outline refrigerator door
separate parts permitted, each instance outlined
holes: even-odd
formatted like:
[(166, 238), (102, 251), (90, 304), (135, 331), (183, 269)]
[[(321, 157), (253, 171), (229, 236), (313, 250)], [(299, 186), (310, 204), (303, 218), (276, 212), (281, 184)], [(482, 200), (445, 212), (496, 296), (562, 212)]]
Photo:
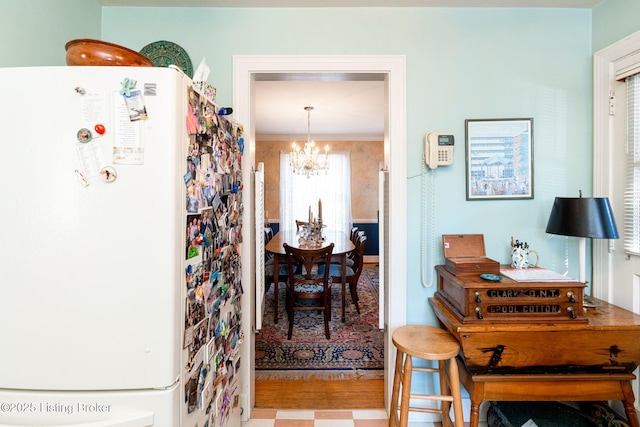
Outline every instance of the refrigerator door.
[(180, 401), (178, 385), (176, 384), (168, 389), (164, 390), (109, 392), (21, 392), (0, 390), (0, 427), (28, 426), (33, 427), (56, 426), (91, 427), (174, 427), (180, 425), (179, 408)]
[[(0, 367), (0, 388), (32, 390), (108, 390), (165, 388), (175, 383), (180, 373), (181, 332), (184, 321), (181, 292), (183, 277), (180, 260), (184, 258), (184, 185), (180, 185), (185, 153), (184, 126), (187, 106), (184, 76), (174, 69), (137, 67), (46, 67), (0, 69), (0, 91), (3, 95), (0, 137), (4, 151), (0, 159), (0, 237), (0, 341), (4, 350)], [(143, 92), (148, 118), (131, 123), (120, 90), (132, 84)], [(114, 144), (121, 145), (124, 153), (131, 147), (142, 147), (141, 164), (114, 164)], [(91, 170), (92, 161), (101, 168), (100, 154), (114, 169), (108, 177)], [(96, 132), (95, 125), (104, 125), (104, 135)], [(88, 129), (92, 140), (86, 142)]]

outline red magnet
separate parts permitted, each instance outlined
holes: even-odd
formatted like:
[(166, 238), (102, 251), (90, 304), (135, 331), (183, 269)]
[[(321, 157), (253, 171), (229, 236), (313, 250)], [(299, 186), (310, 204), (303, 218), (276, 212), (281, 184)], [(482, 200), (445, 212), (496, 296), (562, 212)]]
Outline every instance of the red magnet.
[(105, 129), (104, 125), (100, 124), (96, 124), (94, 128), (97, 133), (101, 135), (105, 133)]

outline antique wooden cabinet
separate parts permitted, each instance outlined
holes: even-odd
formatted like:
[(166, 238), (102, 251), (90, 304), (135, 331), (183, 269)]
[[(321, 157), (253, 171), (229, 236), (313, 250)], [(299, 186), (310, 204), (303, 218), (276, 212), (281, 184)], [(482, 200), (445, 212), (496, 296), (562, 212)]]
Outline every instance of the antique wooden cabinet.
[(600, 302), (596, 309), (589, 309), (586, 322), (545, 322), (517, 323), (488, 321), (483, 323), (462, 324), (451, 310), (435, 298), (430, 301), (442, 326), (451, 332), (461, 342), (462, 354), (467, 370), (473, 374), (598, 373), (632, 373), (640, 361), (640, 316), (610, 304)]
[(442, 327), (449, 331), (461, 343), (461, 353), (458, 359), (461, 380), (471, 399), (470, 427), (478, 427), (480, 406), (483, 401), (553, 401), (622, 400), (630, 427), (640, 427), (634, 406), (635, 396), (630, 382), (636, 377), (633, 373), (640, 361), (640, 316), (603, 301), (598, 301), (595, 309), (590, 309), (586, 312), (587, 322), (538, 322), (532, 323), (492, 321), (463, 324), (453, 312), (437, 298), (431, 298), (430, 303)]
[(487, 257), (486, 256), (484, 241), (484, 235), (480, 234), (450, 234), (442, 236), (445, 259), (445, 268), (454, 275), (466, 275), (470, 274), (475, 275), (484, 273), (493, 274), (499, 274), (500, 266), (498, 262)]
[(470, 427), (478, 427), (480, 403), (490, 400), (506, 401), (549, 400), (622, 400), (631, 427), (640, 427), (634, 406), (635, 397), (631, 385), (635, 370), (640, 362), (640, 315), (599, 300), (594, 308), (582, 308), (582, 297), (584, 284), (579, 282), (520, 282), (503, 276), (498, 283), (484, 280), (477, 274), (454, 275), (442, 265), (436, 267), (439, 288), (429, 302), (441, 326), (448, 331), (460, 342), (461, 352), (458, 358), (461, 380), (471, 399)]
[(491, 281), (483, 279), (480, 274), (453, 275), (446, 266), (436, 266), (438, 278), (438, 289), (434, 297), (451, 309), (452, 313), (463, 323), (516, 322), (524, 323), (537, 322), (563, 322), (578, 323), (587, 321), (582, 309), (583, 295), (585, 284), (577, 281), (536, 281), (521, 283), (504, 276), (498, 281)]

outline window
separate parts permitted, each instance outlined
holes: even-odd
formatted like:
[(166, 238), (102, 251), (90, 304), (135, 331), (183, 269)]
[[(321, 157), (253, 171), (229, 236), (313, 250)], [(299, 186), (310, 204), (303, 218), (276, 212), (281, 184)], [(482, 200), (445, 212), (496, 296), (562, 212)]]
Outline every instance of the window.
[(329, 228), (349, 232), (352, 226), (351, 193), (351, 178), (350, 155), (349, 151), (329, 152), (329, 169), (314, 176), (309, 177), (293, 174), (289, 164), (289, 152), (281, 152), (280, 157), (280, 210), (279, 214), (281, 230), (295, 228), (295, 220), (307, 220), (310, 206), (314, 217), (318, 216), (318, 201), (322, 200), (323, 223)]
[(627, 150), (626, 183), (624, 195), (624, 248), (627, 253), (636, 255), (640, 255), (640, 74), (635, 74), (626, 78), (627, 94)]
[[(594, 194), (610, 197), (614, 211), (619, 213), (618, 223), (623, 239), (624, 250), (617, 251), (615, 241), (593, 240), (594, 255), (593, 270), (593, 282), (599, 284), (600, 292), (596, 296), (640, 314), (640, 290), (639, 286), (640, 257), (627, 255), (638, 251), (640, 243), (638, 230), (638, 193), (640, 186), (638, 179), (638, 149), (640, 117), (640, 98), (637, 91), (630, 85), (637, 86), (638, 80), (629, 78), (640, 72), (640, 32), (637, 32), (593, 54), (594, 56)], [(636, 398), (640, 397), (639, 380), (634, 380), (632, 384)]]

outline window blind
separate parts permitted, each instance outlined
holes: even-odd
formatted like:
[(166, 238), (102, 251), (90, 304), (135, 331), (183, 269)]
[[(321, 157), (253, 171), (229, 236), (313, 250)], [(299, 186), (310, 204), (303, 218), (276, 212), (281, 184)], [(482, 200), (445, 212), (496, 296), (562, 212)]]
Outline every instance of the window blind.
[(624, 247), (627, 254), (640, 255), (640, 74), (635, 74), (626, 78), (627, 100), (627, 138), (626, 183), (624, 197)]
[(636, 51), (628, 55), (615, 61), (614, 65), (615, 75), (616, 80), (620, 81), (624, 81), (628, 77), (638, 73), (640, 73), (640, 51)]

